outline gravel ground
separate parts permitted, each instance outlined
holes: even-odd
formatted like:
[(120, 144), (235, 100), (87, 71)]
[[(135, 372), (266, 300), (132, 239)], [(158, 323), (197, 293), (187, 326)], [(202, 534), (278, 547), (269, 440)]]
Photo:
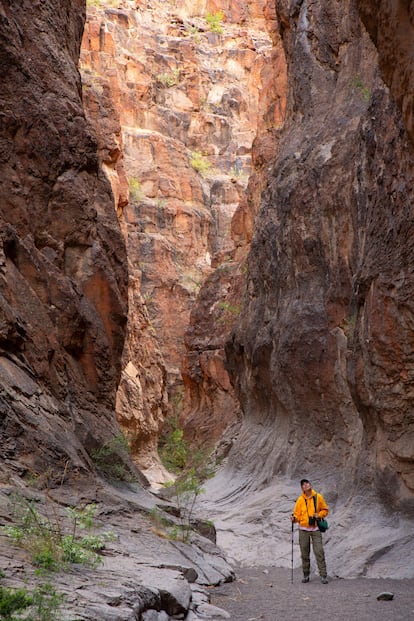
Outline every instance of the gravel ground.
[[(267, 567), (237, 568), (235, 582), (222, 585), (211, 592), (211, 603), (229, 612), (233, 621), (319, 621), (324, 618), (336, 621), (414, 621), (414, 580), (368, 579), (363, 578), (347, 579), (329, 578), (329, 585), (321, 584), (319, 576), (313, 574), (308, 584), (301, 584), (302, 572), (294, 569), (293, 585), (291, 581), (291, 571), (286, 569)], [(378, 601), (377, 596), (383, 592), (390, 592), (394, 594), (393, 601)]]

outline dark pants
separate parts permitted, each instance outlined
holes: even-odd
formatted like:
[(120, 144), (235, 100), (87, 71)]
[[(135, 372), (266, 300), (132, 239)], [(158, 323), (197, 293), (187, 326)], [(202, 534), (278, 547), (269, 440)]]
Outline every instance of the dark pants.
[(310, 548), (311, 540), (313, 550), (319, 571), (320, 577), (327, 577), (327, 572), (325, 558), (322, 540), (322, 535), (320, 531), (311, 531), (299, 530), (299, 544), (301, 553), (303, 574), (308, 576), (310, 573)]

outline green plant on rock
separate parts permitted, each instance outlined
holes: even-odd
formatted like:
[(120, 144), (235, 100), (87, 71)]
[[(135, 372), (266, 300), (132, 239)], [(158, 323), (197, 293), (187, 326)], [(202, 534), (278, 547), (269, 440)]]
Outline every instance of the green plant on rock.
[(222, 23), (224, 18), (224, 13), (221, 11), (214, 13), (207, 13), (206, 18), (207, 23), (211, 32), (214, 32), (218, 34), (223, 34), (224, 30)]
[[(180, 472), (185, 467), (187, 460), (187, 456), (189, 448), (188, 444), (184, 438), (184, 433), (182, 428), (180, 427), (178, 418), (179, 414), (175, 413), (175, 415), (168, 418), (165, 429), (161, 435), (160, 441), (159, 454), (163, 464), (169, 472), (176, 473)], [(180, 400), (180, 396), (176, 396), (176, 400)]]
[(365, 102), (369, 102), (369, 101), (371, 97), (371, 92), (369, 88), (363, 84), (363, 82), (360, 76), (356, 76), (354, 80), (354, 87), (358, 89), (360, 91)]
[(136, 178), (134, 177), (130, 178), (128, 182), (130, 197), (134, 202), (141, 202), (145, 196), (143, 191), (141, 182)]
[(125, 462), (129, 460), (130, 454), (130, 449), (127, 438), (121, 433), (109, 440), (99, 448), (91, 451), (91, 458), (94, 463), (96, 468), (105, 476), (110, 479), (118, 480), (133, 481), (135, 478), (127, 466)]
[(176, 68), (171, 72), (161, 73), (156, 76), (158, 82), (159, 82), (165, 87), (170, 88), (178, 84), (180, 79), (180, 69)]
[(178, 522), (175, 526), (169, 528), (170, 537), (184, 542), (188, 542), (193, 531), (194, 511), (197, 499), (205, 491), (202, 485), (205, 480), (213, 475), (213, 470), (208, 461), (208, 456), (205, 451), (188, 447), (187, 456), (187, 464), (174, 481), (168, 482), (165, 485), (177, 508)]
[(164, 514), (159, 507), (154, 507), (149, 513), (150, 520), (154, 526), (154, 531), (158, 534), (165, 536), (168, 529), (171, 525), (171, 520), (166, 518)]
[(356, 325), (356, 319), (357, 319), (355, 314), (354, 314), (347, 318), (344, 318), (339, 327), (342, 329), (347, 338), (352, 339), (355, 331)]
[(196, 501), (200, 494), (204, 492), (200, 478), (195, 467), (186, 468), (175, 481), (166, 483), (165, 487), (169, 490), (177, 508), (179, 523), (169, 528), (169, 534), (171, 538), (185, 542), (188, 542), (192, 531), (192, 522), (194, 511)]
[(50, 571), (57, 571), (64, 568), (70, 563), (76, 563), (92, 567), (96, 567), (102, 562), (97, 553), (105, 547), (105, 542), (112, 537), (112, 533), (104, 533), (99, 536), (79, 535), (78, 530), (93, 528), (94, 524), (93, 518), (96, 512), (96, 505), (90, 504), (81, 509), (72, 507), (67, 510), (66, 520), (54, 508), (51, 515), (42, 515), (38, 510), (34, 501), (28, 499), (18, 494), (13, 494), (10, 499), (11, 511), (15, 522), (13, 526), (6, 526), (2, 528), (3, 532), (19, 546), (30, 552), (33, 564), (41, 570)]
[(241, 308), (241, 304), (234, 305), (227, 301), (220, 301), (217, 306), (224, 313), (219, 317), (218, 322), (221, 323), (229, 324), (233, 323), (235, 318), (239, 316)]
[(32, 605), (33, 599), (26, 589), (13, 589), (0, 586), (0, 619), (7, 621), (13, 621), (19, 617), (14, 616)]
[(167, 482), (165, 486), (169, 496), (173, 499), (177, 511), (178, 523), (168, 528), (168, 533), (171, 538), (187, 542), (191, 536), (194, 510), (197, 499), (204, 491), (202, 483), (213, 474), (213, 470), (208, 461), (208, 455), (205, 451), (192, 446), (185, 440), (183, 431), (178, 422), (182, 406), (182, 391), (178, 391), (175, 397), (174, 407), (175, 415), (167, 420), (167, 428), (161, 439), (159, 453), (164, 466), (170, 471), (177, 475), (174, 481)]
[(207, 157), (199, 151), (195, 151), (191, 153), (190, 163), (192, 168), (202, 175), (206, 175), (211, 169), (211, 164)]
[(30, 621), (58, 621), (61, 617), (60, 610), (64, 600), (64, 595), (57, 593), (51, 584), (45, 583), (32, 590), (21, 588), (17, 589), (13, 588), (0, 587), (0, 619), (4, 621), (17, 621), (21, 620)]
[(193, 37), (194, 41), (198, 44), (201, 42), (201, 38), (200, 31), (198, 27), (194, 25), (186, 23), (184, 26), (187, 36), (189, 36)]

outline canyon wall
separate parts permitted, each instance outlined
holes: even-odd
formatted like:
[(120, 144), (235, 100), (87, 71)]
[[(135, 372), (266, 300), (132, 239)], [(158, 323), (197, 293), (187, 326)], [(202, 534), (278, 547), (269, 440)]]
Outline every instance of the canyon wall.
[[(233, 279), (242, 282), (246, 251), (238, 250), (251, 235), (252, 215), (238, 218), (238, 238), (231, 234), (231, 220), (237, 206), (244, 198), (248, 176), (251, 171), (251, 146), (259, 127), (268, 132), (282, 123), (283, 97), (274, 86), (282, 78), (270, 70), (273, 53), (268, 24), (276, 19), (270, 2), (263, 0), (252, 3), (230, 1), (226, 3), (152, 2), (148, 4), (126, 0), (89, 8), (81, 55), (84, 97), (88, 115), (100, 138), (103, 167), (111, 182), (117, 206), (124, 219), (130, 277), (135, 292), (129, 306), (129, 328), (117, 405), (118, 419), (128, 434), (137, 464), (146, 469), (157, 466), (156, 444), (165, 415), (179, 413), (188, 438), (211, 443), (218, 439), (229, 422), (235, 419), (238, 408), (223, 362), (225, 340), (238, 313), (239, 286), (231, 286)], [(190, 322), (190, 313), (204, 281), (211, 276), (213, 284), (207, 286), (202, 295), (202, 322), (197, 311)], [(218, 15), (216, 28), (209, 26), (207, 15)], [(272, 106), (266, 105), (271, 92), (274, 96)]]
[(0, 471), (3, 482), (17, 475), (35, 475), (52, 465), (61, 477), (66, 461), (71, 463), (68, 472), (88, 470), (93, 466), (88, 454), (119, 432), (114, 413), (116, 391), (121, 372), (121, 357), (126, 329), (127, 293), (126, 249), (114, 208), (110, 185), (99, 169), (96, 140), (85, 118), (81, 97), (81, 83), (77, 65), (85, 15), (83, 2), (70, 0), (38, 2), (24, 0), (18, 3), (5, 1), (0, 8), (0, 62), (2, 75), (0, 135), (1, 139), (0, 254), (0, 451), (2, 456)]
[[(245, 538), (239, 542), (239, 557), (251, 562), (258, 547), (270, 562), (288, 562), (283, 555), (283, 518), (288, 519), (301, 476), (309, 476), (325, 493), (332, 508), (334, 529), (328, 536), (328, 553), (340, 575), (368, 574), (412, 575), (412, 563), (400, 559), (414, 544), (409, 528), (414, 509), (413, 337), (413, 222), (410, 208), (413, 198), (413, 147), (403, 120), (407, 120), (407, 106), (401, 103), (402, 91), (395, 79), (396, 102), (380, 77), (378, 53), (359, 18), (356, 3), (345, 1), (291, 2), (281, 0), (276, 4), (288, 65), (288, 98), (285, 124), (280, 133), (276, 158), (271, 164), (256, 221), (248, 263), (247, 282), (239, 320), (226, 347), (228, 367), (242, 410), (242, 427), (225, 471), (209, 486), (219, 506), (230, 509), (221, 524), (224, 541), (235, 543), (230, 531), (242, 531)], [(376, 524), (377, 534), (362, 531), (368, 520)], [(265, 553), (261, 539), (273, 533)], [(396, 72), (410, 70), (408, 58)]]
[(401, 110), (405, 126), (412, 140), (414, 140), (414, 74), (412, 70), (412, 62), (414, 43), (414, 7), (412, 3), (404, 0), (399, 0), (395, 2), (391, 0), (381, 0), (381, 2), (374, 2), (370, 0), (358, 0), (357, 4), (362, 19), (377, 49), (379, 56), (379, 65), (384, 80), (390, 89), (392, 96)]

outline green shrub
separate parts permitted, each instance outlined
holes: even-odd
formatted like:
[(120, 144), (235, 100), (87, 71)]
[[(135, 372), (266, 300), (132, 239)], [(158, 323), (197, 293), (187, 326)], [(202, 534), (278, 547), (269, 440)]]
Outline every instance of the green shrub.
[(5, 621), (15, 621), (14, 613), (17, 613), (29, 607), (33, 603), (33, 598), (28, 593), (26, 589), (13, 589), (0, 586), (0, 618)]
[(222, 23), (224, 17), (224, 13), (221, 11), (214, 13), (207, 13), (206, 18), (207, 23), (209, 26), (210, 31), (214, 32), (218, 34), (223, 34), (224, 30)]
[(191, 453), (192, 464), (186, 466), (174, 481), (168, 482), (165, 485), (176, 505), (179, 523), (168, 530), (171, 538), (180, 540), (184, 542), (188, 542), (191, 535), (194, 516), (195, 505), (198, 498), (205, 491), (201, 483), (213, 474), (212, 468), (208, 464), (205, 452), (191, 450), (187, 457), (187, 461)]
[(235, 319), (239, 316), (241, 309), (241, 304), (233, 305), (229, 302), (225, 301), (220, 301), (217, 306), (222, 312), (220, 317), (217, 319), (218, 323), (229, 325), (233, 324)]
[(64, 599), (63, 595), (56, 592), (52, 585), (48, 584), (43, 584), (31, 591), (25, 588), (19, 589), (0, 587), (0, 618), (4, 621), (17, 621), (21, 620), (30, 621), (58, 621), (60, 618), (60, 609)]
[(142, 185), (140, 181), (136, 178), (130, 178), (128, 182), (130, 197), (134, 202), (138, 202), (142, 201), (145, 195), (142, 189)]
[(125, 462), (129, 460), (131, 451), (129, 446), (128, 441), (124, 435), (121, 433), (109, 440), (98, 449), (91, 451), (91, 458), (97, 468), (102, 474), (110, 479), (130, 481), (136, 480), (134, 476), (128, 467)]
[(201, 39), (200, 32), (197, 26), (193, 25), (187, 23), (187, 24), (184, 25), (185, 29), (187, 35), (193, 37), (194, 40), (197, 44), (201, 42)]
[(64, 520), (56, 511), (52, 511), (52, 516), (45, 516), (40, 514), (34, 502), (16, 494), (11, 497), (11, 512), (15, 520), (16, 525), (3, 527), (3, 532), (8, 536), (19, 546), (31, 552), (33, 564), (42, 570), (49, 571), (55, 571), (65, 568), (68, 563), (77, 563), (87, 566), (96, 567), (101, 563), (101, 559), (96, 552), (104, 548), (106, 542), (111, 535), (107, 533), (91, 537), (78, 535), (78, 529), (94, 528), (93, 518), (96, 512), (96, 505), (91, 504), (81, 509), (72, 507), (67, 510), (69, 521), (69, 528), (65, 529)]
[(175, 69), (171, 72), (161, 73), (156, 76), (158, 82), (160, 82), (164, 87), (170, 88), (178, 84), (180, 77), (180, 69)]
[(162, 462), (168, 471), (175, 473), (180, 472), (186, 465), (188, 449), (188, 445), (183, 436), (184, 434), (183, 430), (179, 427), (178, 414), (167, 418), (166, 429), (161, 436), (160, 441), (159, 454)]
[(200, 151), (196, 151), (191, 153), (190, 163), (193, 169), (200, 173), (200, 174), (205, 175), (209, 172), (211, 168), (211, 164), (206, 156), (204, 156)]
[(356, 76), (354, 80), (354, 87), (358, 89), (359, 89), (360, 92), (365, 102), (369, 102), (369, 101), (371, 97), (371, 92), (369, 88), (363, 84), (363, 82), (360, 76)]
[(191, 534), (194, 509), (198, 496), (204, 492), (202, 482), (213, 475), (213, 470), (208, 461), (208, 455), (205, 451), (190, 445), (184, 438), (184, 431), (180, 428), (178, 420), (182, 405), (182, 392), (178, 392), (174, 403), (175, 415), (167, 419), (167, 431), (161, 438), (159, 453), (163, 464), (170, 471), (177, 475), (176, 479), (165, 484), (166, 489), (173, 500), (177, 509), (178, 525), (170, 526), (167, 531), (171, 538), (187, 542)]

